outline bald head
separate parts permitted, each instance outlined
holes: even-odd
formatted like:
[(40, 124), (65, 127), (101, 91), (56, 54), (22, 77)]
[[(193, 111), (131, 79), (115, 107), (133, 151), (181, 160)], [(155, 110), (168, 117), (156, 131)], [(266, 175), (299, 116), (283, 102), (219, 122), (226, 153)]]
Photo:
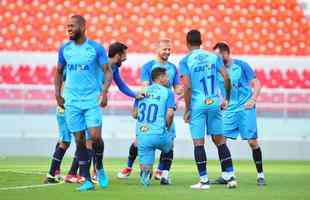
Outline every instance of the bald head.
[(167, 38), (163, 38), (159, 40), (157, 44), (157, 50), (158, 58), (162, 61), (167, 61), (171, 53), (171, 40)]

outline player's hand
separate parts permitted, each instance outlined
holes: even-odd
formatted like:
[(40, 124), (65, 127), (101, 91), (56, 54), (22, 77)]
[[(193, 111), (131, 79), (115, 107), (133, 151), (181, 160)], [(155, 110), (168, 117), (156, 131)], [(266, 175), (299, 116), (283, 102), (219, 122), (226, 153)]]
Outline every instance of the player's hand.
[(185, 123), (189, 123), (190, 117), (190, 111), (186, 111), (183, 116), (184, 121)]
[(246, 109), (250, 109), (254, 107), (256, 103), (257, 102), (253, 99), (251, 99), (245, 103), (245, 107)]
[(100, 106), (104, 108), (108, 105), (108, 100), (107, 93), (105, 92), (103, 93), (102, 94), (101, 99)]
[(227, 109), (228, 105), (229, 104), (227, 100), (224, 100), (221, 105), (221, 110), (223, 110)]
[(137, 93), (135, 97), (135, 99), (139, 100), (145, 98), (146, 97), (146, 93), (143, 91), (141, 91)]
[(56, 98), (57, 104), (60, 108), (64, 109), (64, 102), (65, 102), (64, 98), (60, 95), (56, 95)]

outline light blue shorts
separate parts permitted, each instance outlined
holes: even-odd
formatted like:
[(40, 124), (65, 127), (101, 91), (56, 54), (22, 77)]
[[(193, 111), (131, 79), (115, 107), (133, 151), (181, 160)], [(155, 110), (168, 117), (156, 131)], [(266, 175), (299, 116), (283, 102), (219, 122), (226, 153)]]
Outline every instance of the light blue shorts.
[(257, 127), (256, 112), (256, 108), (251, 108), (253, 109), (246, 109), (239, 111), (231, 112), (233, 111), (227, 111), (223, 112), (223, 124), (224, 136), (228, 138), (234, 139), (238, 139), (239, 134), (243, 140), (257, 139)]
[(196, 109), (191, 111), (190, 118), (190, 129), (191, 135), (193, 139), (204, 139), (206, 134), (211, 135), (223, 135), (223, 130), (222, 111), (220, 110), (210, 110)]
[[(56, 115), (58, 128), (59, 136), (59, 141), (66, 142), (70, 143), (72, 138), (72, 133), (69, 131), (65, 117), (65, 111), (63, 109), (59, 108), (57, 108)], [(90, 140), (91, 138), (91, 136), (87, 130), (86, 129), (85, 134), (86, 140)]]
[(102, 123), (102, 115), (101, 110), (99, 106), (97, 106), (87, 109), (81, 109), (75, 106), (66, 106), (65, 109), (66, 109), (65, 116), (68, 128), (72, 133), (78, 132), (84, 130), (91, 128), (100, 127)]
[(168, 153), (173, 147), (173, 135), (168, 134), (170, 133), (167, 133), (163, 134), (157, 134), (147, 135), (141, 134), (137, 135), (137, 143), (139, 160), (140, 164), (145, 165), (153, 165), (155, 160), (155, 150), (157, 149), (163, 151), (164, 153)]

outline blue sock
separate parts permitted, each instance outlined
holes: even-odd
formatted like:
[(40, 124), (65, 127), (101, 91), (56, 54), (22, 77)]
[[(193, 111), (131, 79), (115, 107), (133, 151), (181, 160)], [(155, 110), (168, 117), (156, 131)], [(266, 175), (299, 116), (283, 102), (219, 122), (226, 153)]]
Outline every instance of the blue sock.
[(222, 172), (232, 172), (234, 171), (230, 151), (227, 146), (226, 144), (221, 144), (217, 146), (218, 150), (218, 153), (220, 160)]
[(261, 148), (259, 146), (257, 149), (253, 149), (252, 151), (253, 159), (255, 163), (257, 171), (257, 173), (262, 173), (263, 171), (262, 156)]
[(158, 166), (158, 169), (162, 171), (165, 170), (169, 171), (170, 170), (173, 158), (173, 150), (171, 150), (167, 153), (161, 152), (160, 158), (160, 162)]
[(88, 149), (84, 146), (80, 147), (77, 147), (77, 154), (79, 166), (81, 176), (85, 177), (86, 180), (91, 180), (90, 175), (90, 166), (92, 150)]
[(128, 158), (127, 165), (128, 168), (132, 168), (133, 165), (138, 153), (138, 150), (134, 143), (132, 143), (129, 149), (129, 154)]
[(96, 165), (96, 169), (98, 170), (103, 169), (103, 157), (104, 145), (103, 141), (101, 141), (93, 145), (94, 149), (94, 153), (95, 155), (94, 154)]
[(77, 156), (77, 151), (76, 149), (75, 153), (71, 166), (69, 171), (68, 174), (73, 175), (77, 175), (78, 168), (79, 166)]
[(203, 145), (199, 146), (195, 146), (194, 149), (194, 155), (197, 167), (199, 174), (200, 177), (203, 177), (207, 175), (207, 170), (206, 166), (207, 160), (205, 149)]
[(60, 148), (58, 143), (57, 143), (54, 154), (53, 153), (53, 157), (51, 165), (49, 172), (49, 174), (53, 176), (55, 175), (55, 171), (60, 169), (60, 166), (64, 155), (66, 151), (66, 149), (64, 149)]

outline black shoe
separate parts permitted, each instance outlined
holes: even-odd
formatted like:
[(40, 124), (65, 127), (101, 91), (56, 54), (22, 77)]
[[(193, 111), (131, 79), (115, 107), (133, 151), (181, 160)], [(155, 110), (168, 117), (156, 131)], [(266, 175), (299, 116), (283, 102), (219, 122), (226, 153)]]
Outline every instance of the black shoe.
[(265, 179), (263, 178), (258, 178), (257, 181), (257, 185), (260, 186), (265, 186), (266, 184)]
[(160, 182), (161, 185), (170, 185), (171, 183), (170, 179), (168, 177), (168, 179), (161, 177)]
[(227, 181), (221, 177), (218, 177), (218, 178), (214, 180), (210, 180), (210, 184), (226, 184), (229, 182)]
[(44, 182), (44, 184), (53, 184), (60, 183), (61, 180), (57, 178), (56, 177), (49, 174), (45, 177)]

